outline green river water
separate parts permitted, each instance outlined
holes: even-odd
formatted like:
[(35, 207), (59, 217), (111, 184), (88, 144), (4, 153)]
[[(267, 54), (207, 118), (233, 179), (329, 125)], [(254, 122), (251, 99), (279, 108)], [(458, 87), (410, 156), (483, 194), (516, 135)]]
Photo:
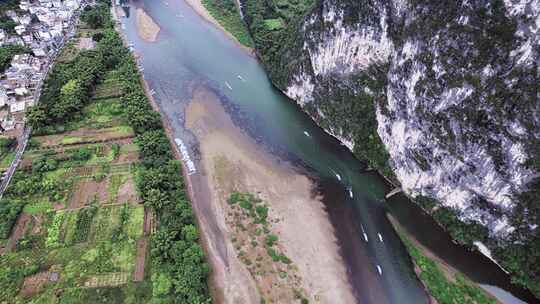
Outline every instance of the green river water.
[[(505, 303), (521, 303), (534, 301), (529, 293), (510, 284), (506, 274), (486, 258), (454, 244), (446, 234), (422, 211), (403, 196), (397, 195), (387, 202), (382, 199), (390, 189), (379, 175), (364, 171), (364, 165), (336, 140), (322, 130), (290, 100), (272, 86), (261, 64), (215, 27), (201, 18), (182, 0), (141, 0), (125, 4), (126, 18), (122, 18), (122, 28), (127, 39), (141, 57), (140, 61), (146, 81), (155, 92), (156, 101), (170, 123), (173, 133), (197, 149), (192, 135), (183, 128), (183, 109), (190, 97), (190, 84), (201, 83), (221, 96), (236, 123), (247, 130), (251, 136), (277, 156), (303, 168), (318, 181), (348, 269), (349, 279), (360, 303), (427, 303), (427, 296), (416, 276), (404, 247), (386, 217), (388, 211), (424, 245), (489, 290)], [(156, 43), (147, 43), (137, 36), (133, 5), (143, 7), (162, 28)], [(383, 271), (380, 275), (377, 266)]]

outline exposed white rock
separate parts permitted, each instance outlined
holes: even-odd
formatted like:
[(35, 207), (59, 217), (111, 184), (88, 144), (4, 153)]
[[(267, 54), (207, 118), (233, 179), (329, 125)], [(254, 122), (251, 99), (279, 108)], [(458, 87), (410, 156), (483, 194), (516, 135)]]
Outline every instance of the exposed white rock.
[(500, 267), (501, 269), (507, 273), (510, 273), (504, 269), (493, 257), (491, 252), (482, 242), (476, 241), (473, 244), (476, 246), (480, 253), (487, 257)]
[[(515, 196), (525, 190), (528, 183), (537, 173), (525, 165), (528, 158), (526, 144), (530, 134), (523, 119), (513, 117), (506, 119), (505, 112), (481, 95), (487, 92), (476, 88), (486, 83), (491, 84), (493, 79), (501, 78), (508, 91), (518, 84), (518, 78), (509, 74), (508, 69), (518, 65), (525, 69), (535, 62), (540, 63), (540, 0), (505, 0), (506, 14), (518, 23), (516, 34), (519, 38), (512, 46), (506, 66), (490, 61), (474, 67), (468, 57), (478, 52), (469, 40), (450, 35), (446, 26), (427, 37), (408, 36), (405, 41), (393, 42), (388, 28), (403, 18), (403, 24), (408, 24), (418, 17), (408, 1), (401, 0), (374, 2), (367, 13), (370, 17), (356, 24), (345, 21), (346, 12), (337, 0), (324, 0), (322, 10), (316, 11), (307, 18), (303, 28), (305, 41), (303, 47), (306, 63), (292, 73), (286, 94), (303, 106), (328, 92), (321, 91), (320, 81), (329, 79), (357, 94), (365, 93), (376, 98), (378, 93), (371, 88), (356, 85), (350, 79), (374, 66), (389, 65), (384, 93), (386, 99), (382, 109), (378, 104), (376, 113), (378, 133), (390, 156), (390, 163), (405, 192), (412, 196), (425, 195), (436, 199), (446, 206), (457, 210), (462, 220), (479, 222), (489, 228), (491, 235), (503, 238), (514, 230), (508, 217), (516, 205)], [(349, 131), (326, 118), (325, 112), (316, 107), (318, 118), (326, 121), (326, 131), (340, 140), (350, 149), (363, 143), (352, 143)], [(455, 25), (474, 27), (479, 23), (474, 14), (463, 14), (450, 21)], [(526, 119), (540, 125), (540, 102), (537, 111), (532, 111)], [(485, 124), (485, 120), (496, 126), (496, 130), (486, 129), (480, 134), (474, 124)], [(472, 101), (479, 105), (469, 113), (463, 112)], [(449, 57), (449, 52), (463, 52), (463, 58)], [(456, 75), (474, 74), (458, 83)], [(463, 2), (461, 9), (472, 11), (472, 4)], [(540, 127), (535, 136), (540, 138)], [(315, 100), (320, 103), (332, 101)]]
[(315, 75), (323, 75), (334, 72), (338, 72), (341, 74), (346, 74), (361, 70), (376, 62), (385, 62), (393, 51), (393, 45), (388, 36), (387, 30), (388, 26), (386, 12), (383, 12), (380, 23), (371, 27), (351, 28), (344, 24), (343, 19), (343, 11), (336, 12), (334, 6), (325, 6), (323, 17), (325, 21), (333, 21), (327, 25), (332, 28), (327, 30), (334, 34), (327, 37), (313, 48), (308, 47), (306, 42), (312, 65), (313, 70)]
[(302, 106), (309, 102), (313, 99), (314, 84), (311, 78), (308, 74), (300, 74), (294, 76), (292, 83), (287, 89), (285, 93), (288, 97), (295, 100)]
[(523, 43), (518, 48), (511, 52), (511, 56), (516, 57), (518, 64), (530, 64), (538, 59), (538, 49), (540, 45), (540, 0), (504, 0), (508, 17), (514, 17), (518, 22), (518, 30), (515, 34), (524, 39)]

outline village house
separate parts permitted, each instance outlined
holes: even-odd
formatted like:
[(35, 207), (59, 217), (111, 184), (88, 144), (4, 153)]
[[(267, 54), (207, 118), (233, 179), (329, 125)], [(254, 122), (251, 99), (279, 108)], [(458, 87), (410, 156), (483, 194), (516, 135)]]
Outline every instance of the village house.
[(9, 66), (0, 77), (0, 132), (14, 128), (22, 123), (23, 113), (28, 107), (35, 104), (35, 94), (45, 77), (46, 68), (52, 59), (54, 52), (61, 44), (65, 33), (73, 24), (73, 17), (83, 2), (79, 0), (21, 0), (17, 11), (12, 10), (6, 11), (5, 15), (16, 23), (14, 30), (16, 34), (11, 35), (4, 30), (0, 30), (0, 46), (7, 45), (22, 45), (28, 47), (32, 54), (18, 54), (13, 57)]
[(25, 26), (21, 24), (20, 24), (16, 26), (15, 27), (14, 29), (15, 31), (19, 36), (23, 34), (26, 30), (26, 26)]
[(7, 92), (5, 88), (0, 87), (0, 108), (4, 107), (8, 102), (8, 97)]

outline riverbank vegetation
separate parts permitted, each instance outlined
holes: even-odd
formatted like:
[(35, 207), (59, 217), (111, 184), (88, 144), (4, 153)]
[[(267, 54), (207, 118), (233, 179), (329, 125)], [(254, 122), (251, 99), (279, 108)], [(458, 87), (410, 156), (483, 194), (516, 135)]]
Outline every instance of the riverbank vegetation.
[[(31, 110), (33, 117), (29, 121), (35, 129), (28, 149), (1, 203), (2, 230), (7, 238), (0, 241), (3, 246), (0, 262), (0, 301), (79, 303), (211, 303), (205, 279), (209, 272), (202, 249), (198, 243), (198, 231), (181, 175), (181, 165), (175, 161), (158, 113), (154, 112), (144, 92), (135, 62), (110, 22), (106, 22), (97, 29), (102, 35), (94, 50), (79, 51), (69, 62), (58, 64), (48, 77), (41, 102)], [(95, 10), (110, 20), (109, 11), (102, 8)], [(109, 5), (107, 0), (99, 5)]]
[[(523, 227), (523, 223), (516, 219), (513, 220), (516, 227), (520, 227), (516, 232), (511, 235), (510, 240), (501, 242), (490, 237), (487, 228), (473, 221), (464, 221), (460, 220), (457, 212), (451, 208), (445, 207), (441, 207), (439, 203), (432, 199), (427, 197), (420, 196), (414, 199), (430, 215), (459, 243), (468, 247), (472, 250), (477, 250), (473, 243), (477, 241), (482, 243), (490, 248), (494, 248), (492, 255), (503, 268), (512, 274), (512, 282), (528, 288), (538, 297), (540, 294), (540, 274), (537, 270), (540, 263), (540, 238), (538, 235), (530, 237), (530, 233), (528, 227)], [(532, 197), (528, 198), (531, 201), (537, 199), (537, 195), (534, 199)], [(527, 243), (522, 243), (524, 239), (528, 240)]]
[(448, 270), (443, 270), (443, 267), (439, 262), (428, 257), (411, 241), (403, 230), (394, 225), (399, 235), (415, 265), (416, 271), (418, 276), (428, 290), (429, 294), (435, 298), (439, 304), (497, 304), (496, 300), (487, 294), (481, 289), (460, 273), (454, 273)]
[(211, 16), (215, 19), (244, 46), (253, 47), (253, 42), (245, 24), (241, 17), (239, 10), (234, 0), (201, 0), (202, 3)]

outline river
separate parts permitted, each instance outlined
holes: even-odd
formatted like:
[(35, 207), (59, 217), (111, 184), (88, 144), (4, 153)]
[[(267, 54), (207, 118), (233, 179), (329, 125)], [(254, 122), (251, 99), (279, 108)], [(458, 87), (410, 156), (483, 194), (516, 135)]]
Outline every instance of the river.
[[(389, 212), (421, 243), (495, 295), (504, 303), (522, 303), (534, 301), (530, 293), (510, 284), (508, 276), (487, 258), (455, 244), (429, 217), (402, 195), (395, 196), (387, 202), (382, 199), (390, 189), (383, 179), (376, 174), (364, 171), (365, 166), (335, 139), (321, 129), (291, 101), (272, 86), (261, 64), (214, 26), (200, 17), (182, 0), (157, 1), (153, 0), (139, 0), (126, 5), (127, 18), (122, 18), (122, 27), (125, 35), (141, 58), (139, 62), (144, 69), (143, 74), (162, 112), (168, 120), (175, 137), (181, 138), (190, 145), (197, 145), (194, 137), (185, 130), (183, 110), (190, 96), (193, 83), (201, 83), (221, 95), (236, 123), (245, 128), (254, 139), (279, 157), (284, 158), (305, 169), (319, 181), (319, 187), (324, 196), (330, 218), (334, 226), (346, 265), (359, 302), (380, 304), (372, 290), (378, 290), (385, 295), (378, 295), (392, 303), (407, 304), (428, 303), (426, 293), (416, 277), (406, 251), (385, 215)], [(142, 6), (161, 28), (157, 42), (149, 43), (138, 38), (134, 15), (133, 5)]]

